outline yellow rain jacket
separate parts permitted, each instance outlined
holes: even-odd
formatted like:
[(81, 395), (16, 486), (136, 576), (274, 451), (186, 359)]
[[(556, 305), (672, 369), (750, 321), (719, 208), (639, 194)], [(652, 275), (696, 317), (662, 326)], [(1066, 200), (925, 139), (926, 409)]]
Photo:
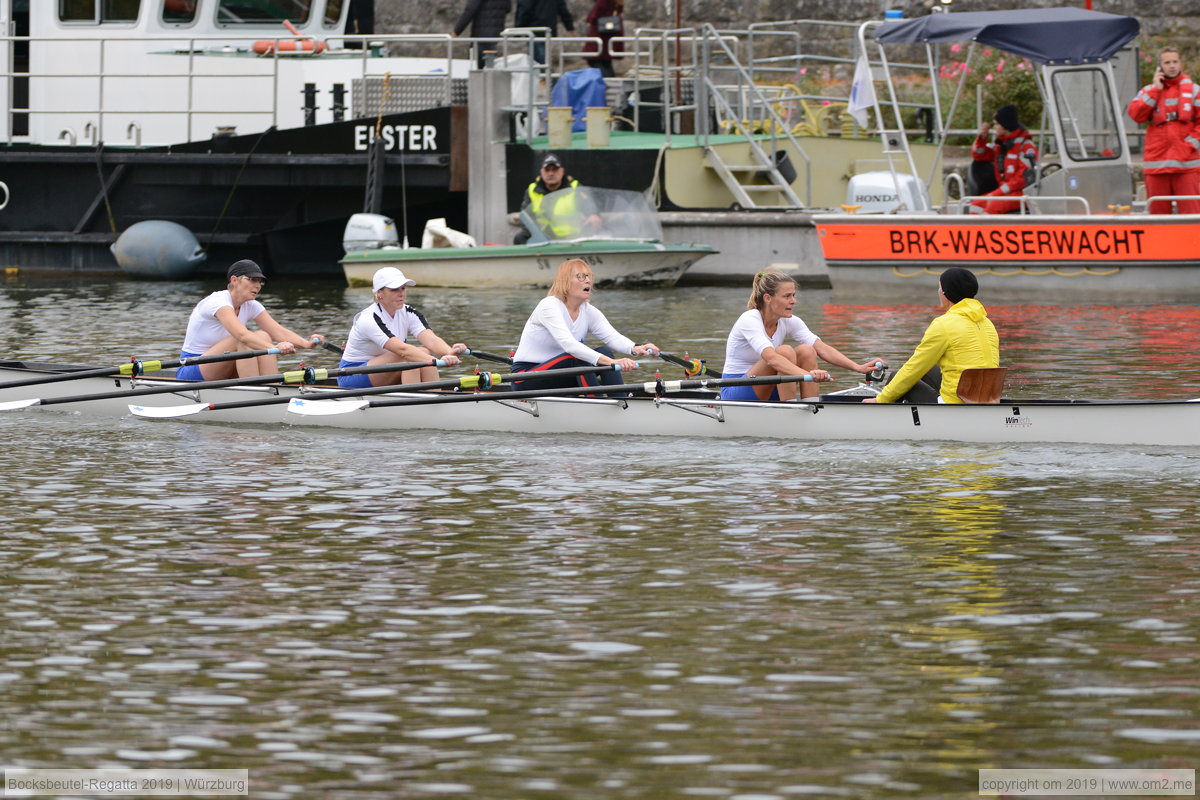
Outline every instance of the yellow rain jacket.
[(875, 399), (880, 403), (896, 402), (914, 386), (932, 366), (937, 365), (941, 371), (940, 395), (943, 402), (957, 404), (962, 402), (957, 395), (957, 388), (962, 371), (968, 368), (999, 367), (999, 339), (995, 327), (988, 318), (984, 306), (973, 298), (964, 298), (930, 323), (921, 341), (912, 355)]

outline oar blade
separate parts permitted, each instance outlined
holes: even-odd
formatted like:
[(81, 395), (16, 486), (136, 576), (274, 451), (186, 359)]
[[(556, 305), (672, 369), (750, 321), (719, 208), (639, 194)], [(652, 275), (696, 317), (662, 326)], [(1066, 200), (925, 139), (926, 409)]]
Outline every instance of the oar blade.
[(303, 416), (330, 416), (351, 413), (369, 407), (370, 401), (365, 399), (344, 401), (340, 400), (309, 400), (302, 398), (293, 398), (288, 404), (288, 412)]
[(127, 407), (134, 416), (148, 418), (175, 418), (193, 415), (209, 409), (211, 404), (203, 403), (171, 406), (156, 406), (148, 407), (131, 404)]
[(11, 401), (0, 403), (0, 412), (24, 409), (42, 403), (38, 397), (37, 398), (29, 399), (15, 401)]

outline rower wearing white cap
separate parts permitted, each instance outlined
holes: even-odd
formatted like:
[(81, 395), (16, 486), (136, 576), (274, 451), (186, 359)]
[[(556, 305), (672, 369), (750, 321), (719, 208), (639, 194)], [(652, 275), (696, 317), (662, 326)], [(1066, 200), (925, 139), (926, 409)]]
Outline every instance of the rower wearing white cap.
[[(373, 279), (375, 302), (355, 315), (339, 368), (416, 361), (428, 361), (435, 357), (442, 359), (450, 366), (459, 363), (458, 355), (468, 351), (464, 343), (449, 344), (436, 334), (419, 311), (406, 303), (407, 288), (416, 284), (395, 267), (384, 267), (375, 272)], [(338, 377), (339, 387), (358, 388), (438, 380), (437, 367), (429, 366), (418, 369)], [(417, 344), (407, 343), (410, 336)]]

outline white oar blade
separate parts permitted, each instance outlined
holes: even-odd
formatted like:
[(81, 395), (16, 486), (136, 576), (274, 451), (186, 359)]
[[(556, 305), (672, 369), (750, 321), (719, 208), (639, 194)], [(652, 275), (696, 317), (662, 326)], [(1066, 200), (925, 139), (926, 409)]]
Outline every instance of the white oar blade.
[(149, 418), (175, 418), (197, 414), (209, 408), (209, 404), (203, 403), (199, 404), (193, 404), (172, 406), (148, 407), (130, 404), (128, 408), (134, 416)]
[(360, 410), (369, 407), (369, 400), (340, 401), (336, 400), (307, 400), (303, 398), (293, 398), (288, 404), (288, 411), (302, 416), (325, 416), (345, 414)]
[(40, 404), (41, 400), (37, 398), (32, 399), (20, 400), (0, 403), (0, 412), (5, 411), (18, 410), (26, 408), (31, 406)]

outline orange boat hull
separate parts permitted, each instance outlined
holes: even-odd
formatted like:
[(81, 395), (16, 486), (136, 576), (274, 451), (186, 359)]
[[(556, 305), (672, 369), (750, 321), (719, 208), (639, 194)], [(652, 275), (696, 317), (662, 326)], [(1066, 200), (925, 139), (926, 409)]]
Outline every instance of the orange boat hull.
[(877, 219), (857, 218), (844, 221), (819, 220), (815, 227), (827, 263), (855, 265), (944, 262), (944, 266), (980, 264), (1039, 264), (1072, 265), (1168, 263), (1200, 263), (1200, 219), (1190, 217), (1183, 221), (1166, 217), (1119, 217), (1068, 219), (982, 217), (978, 218), (919, 218), (881, 217)]

